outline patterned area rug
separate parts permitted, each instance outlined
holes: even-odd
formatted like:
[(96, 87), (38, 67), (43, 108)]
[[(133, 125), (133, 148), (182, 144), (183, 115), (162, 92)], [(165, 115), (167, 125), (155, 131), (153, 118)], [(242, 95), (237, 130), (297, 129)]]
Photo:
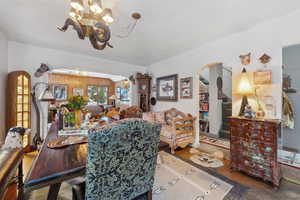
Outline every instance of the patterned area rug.
[[(240, 200), (242, 196), (245, 192), (246, 188), (221, 176), (217, 176), (188, 161), (184, 161), (181, 159), (166, 152), (161, 151), (159, 155), (153, 191), (153, 200), (223, 200)], [(58, 200), (72, 200), (71, 188), (68, 184), (64, 183), (61, 188)], [(31, 193), (30, 200), (42, 200), (47, 199), (48, 187), (43, 189), (37, 190)]]
[(222, 200), (229, 192), (233, 186), (220, 179), (209, 174), (170, 154), (165, 152), (160, 152), (157, 166), (156, 173), (155, 181), (153, 191), (153, 200), (180, 200), (184, 199), (189, 200)]

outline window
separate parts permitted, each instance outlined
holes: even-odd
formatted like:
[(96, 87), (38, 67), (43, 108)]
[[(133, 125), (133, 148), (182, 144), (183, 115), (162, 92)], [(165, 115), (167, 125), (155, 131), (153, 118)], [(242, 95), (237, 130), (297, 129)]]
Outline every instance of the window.
[(108, 104), (108, 90), (109, 90), (107, 86), (88, 86), (88, 90), (89, 104)]
[(123, 102), (128, 102), (129, 100), (129, 94), (128, 96), (129, 92), (129, 89), (125, 88), (118, 87), (117, 90), (117, 94), (118, 100), (122, 101)]

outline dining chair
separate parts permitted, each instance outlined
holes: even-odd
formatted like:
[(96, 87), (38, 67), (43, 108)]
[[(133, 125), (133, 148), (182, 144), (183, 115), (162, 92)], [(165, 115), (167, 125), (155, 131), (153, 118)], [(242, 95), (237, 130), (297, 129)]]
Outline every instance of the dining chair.
[(83, 199), (88, 200), (124, 200), (143, 199), (152, 200), (152, 191), (160, 138), (161, 125), (153, 123), (146, 122), (140, 119), (125, 119), (108, 125), (107, 127), (91, 130), (88, 136), (88, 154), (86, 174), (86, 182), (80, 185), (73, 186), (73, 191), (74, 199), (79, 200)]

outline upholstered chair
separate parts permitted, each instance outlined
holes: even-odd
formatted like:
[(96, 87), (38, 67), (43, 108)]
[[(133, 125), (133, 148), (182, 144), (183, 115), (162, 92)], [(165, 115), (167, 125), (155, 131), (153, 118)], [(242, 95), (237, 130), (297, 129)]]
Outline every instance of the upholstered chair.
[[(85, 200), (115, 200), (152, 199), (152, 189), (154, 181), (154, 177), (158, 152), (158, 147), (160, 139), (160, 133), (161, 125), (153, 123), (146, 122), (140, 119), (126, 119), (114, 123), (104, 128), (90, 131), (88, 143), (89, 147), (86, 175)], [(82, 198), (73, 198), (77, 200)]]
[(121, 117), (122, 119), (129, 118), (142, 118), (142, 116), (143, 112), (141, 108), (137, 106), (132, 106), (126, 109), (121, 111)]

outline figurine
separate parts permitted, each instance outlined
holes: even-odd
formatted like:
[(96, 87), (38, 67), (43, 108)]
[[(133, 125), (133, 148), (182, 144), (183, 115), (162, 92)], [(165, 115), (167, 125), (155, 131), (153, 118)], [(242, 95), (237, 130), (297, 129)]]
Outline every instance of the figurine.
[(249, 118), (255, 118), (255, 113), (253, 111), (251, 106), (250, 105), (246, 105), (244, 113), (244, 117)]

